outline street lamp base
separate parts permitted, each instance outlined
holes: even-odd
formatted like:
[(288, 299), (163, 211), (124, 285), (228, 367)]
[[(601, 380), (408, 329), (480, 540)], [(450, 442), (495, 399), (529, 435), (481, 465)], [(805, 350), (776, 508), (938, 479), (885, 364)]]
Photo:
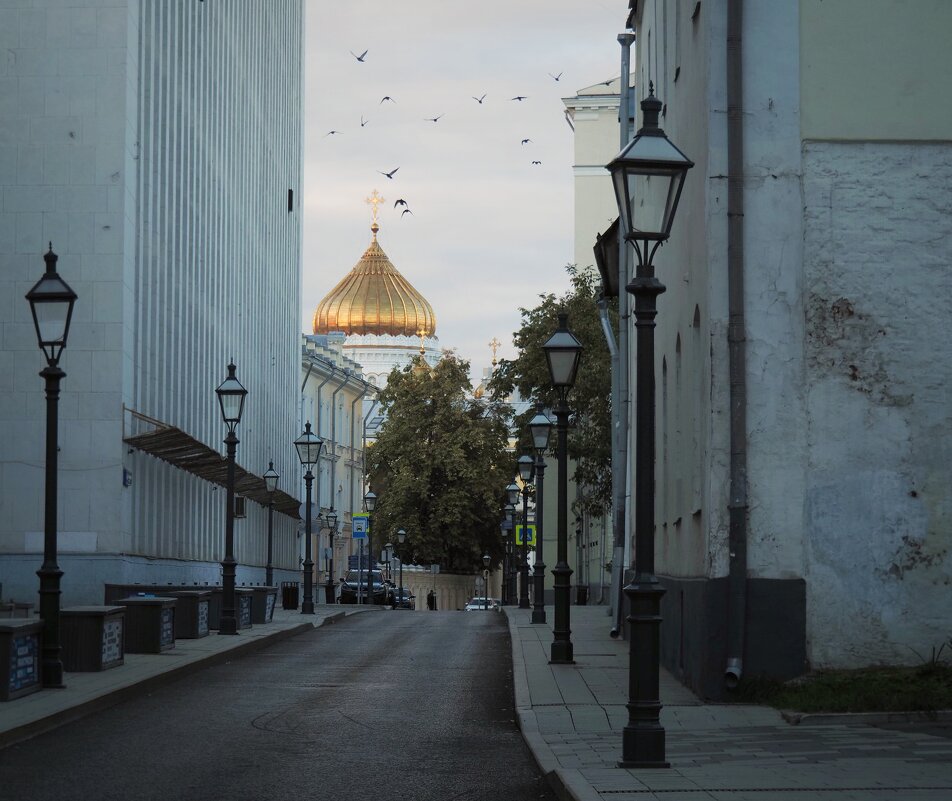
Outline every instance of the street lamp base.
[(302, 602), (301, 611), (302, 614), (308, 614), (312, 615), (315, 613), (314, 609), (314, 605), (313, 601), (308, 601), (306, 600)]
[(41, 669), (42, 685), (44, 689), (64, 689), (66, 686), (63, 679), (63, 662), (57, 659), (55, 660), (43, 660)]
[(570, 641), (553, 641), (551, 645), (550, 657), (549, 664), (575, 664), (573, 650), (573, 643)]
[(534, 608), (532, 612), (531, 621), (532, 624), (546, 624), (546, 614), (544, 609)]
[(531, 605), (527, 599), (521, 599), (519, 605), (518, 609), (532, 609)]
[(219, 625), (219, 635), (238, 635), (237, 619), (233, 617), (221, 617)]
[(622, 759), (617, 763), (619, 767), (634, 769), (669, 768), (670, 764), (665, 758), (665, 729), (658, 725), (636, 726), (627, 725), (623, 730), (622, 741)]

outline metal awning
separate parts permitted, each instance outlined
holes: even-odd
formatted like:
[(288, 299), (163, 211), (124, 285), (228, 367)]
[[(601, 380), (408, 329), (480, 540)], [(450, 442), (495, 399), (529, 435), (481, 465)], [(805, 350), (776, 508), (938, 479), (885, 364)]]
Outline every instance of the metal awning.
[[(227, 487), (228, 460), (218, 452), (181, 430), (125, 407), (124, 411), (131, 416), (136, 428), (146, 428), (142, 432), (122, 436), (124, 442), (163, 461), (221, 487)], [(235, 493), (266, 507), (270, 501), (264, 479), (235, 464)], [(301, 504), (299, 500), (280, 490), (276, 490), (273, 496), (274, 509), (296, 520), (300, 518), (299, 511)]]

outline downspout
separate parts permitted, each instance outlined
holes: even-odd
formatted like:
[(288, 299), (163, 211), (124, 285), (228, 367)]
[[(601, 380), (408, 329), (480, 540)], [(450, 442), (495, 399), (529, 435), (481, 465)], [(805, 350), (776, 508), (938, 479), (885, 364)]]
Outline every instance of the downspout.
[(727, 662), (725, 672), (725, 683), (728, 689), (734, 689), (742, 677), (747, 596), (747, 519), (746, 364), (744, 297), (744, 172), (742, 46), (743, 0), (727, 0), (727, 51), (728, 263), (730, 418), (729, 561)]
[[(336, 372), (335, 368), (331, 365), (330, 374), (317, 386), (317, 398), (316, 403), (317, 407), (316, 428), (316, 432), (319, 437), (321, 436), (321, 420), (322, 416), (321, 401), (321, 389), (329, 382)], [(320, 512), (320, 503), (319, 503), (321, 483), (321, 458), (319, 457), (317, 468), (317, 508)], [(309, 364), (309, 369), (302, 385), (302, 418), (303, 418), (303, 392), (314, 364)], [(302, 419), (301, 424), (302, 430), (305, 421)]]
[[(613, 466), (612, 471), (613, 493), (613, 543), (611, 605), (612, 619), (611, 637), (618, 637), (623, 630), (625, 596), (623, 591), (626, 547), (627, 543), (627, 495), (629, 420), (629, 323), (630, 315), (629, 294), (626, 289), (629, 282), (629, 246), (623, 235), (619, 224), (618, 340), (617, 369), (617, 415), (613, 414)], [(621, 69), (619, 91), (619, 129), (620, 151), (627, 145), (631, 137), (629, 121), (631, 115), (630, 50), (635, 41), (635, 34), (630, 31), (618, 35), (618, 41), (621, 46)]]

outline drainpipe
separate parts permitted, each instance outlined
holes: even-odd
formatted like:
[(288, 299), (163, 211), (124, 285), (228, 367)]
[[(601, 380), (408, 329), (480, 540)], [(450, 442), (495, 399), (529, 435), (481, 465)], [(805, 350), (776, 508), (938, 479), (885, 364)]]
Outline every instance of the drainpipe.
[[(627, 545), (627, 492), (629, 423), (629, 371), (630, 367), (629, 334), (630, 307), (627, 286), (629, 282), (629, 247), (619, 226), (619, 279), (618, 305), (619, 327), (617, 363), (617, 415), (613, 415), (613, 448), (612, 489), (613, 539), (611, 606), (612, 620), (611, 637), (616, 638), (623, 632), (624, 618), (624, 574)], [(621, 46), (621, 67), (619, 93), (619, 129), (620, 151), (627, 145), (631, 137), (629, 125), (631, 102), (630, 71), (630, 50), (636, 38), (634, 32), (629, 31), (618, 35), (618, 41)]]
[(747, 595), (747, 525), (748, 503), (747, 491), (746, 372), (744, 296), (744, 155), (743, 122), (742, 42), (743, 0), (727, 0), (727, 51), (728, 253), (730, 420), (729, 559), (727, 662), (725, 672), (725, 684), (729, 690), (736, 687), (742, 675), (742, 664), (745, 647), (745, 626)]
[[(335, 368), (331, 366), (329, 375), (317, 386), (317, 397), (316, 404), (317, 408), (316, 427), (316, 433), (320, 437), (322, 412), (321, 407), (321, 390), (331, 379), (335, 372)], [(313, 364), (309, 364), (307, 373), (302, 386), (302, 418), (299, 425), (303, 429), (304, 424), (303, 415), (303, 393), (313, 368)], [(317, 496), (319, 501), (321, 481), (321, 461), (319, 456), (317, 467)], [(320, 509), (319, 502), (316, 508)]]

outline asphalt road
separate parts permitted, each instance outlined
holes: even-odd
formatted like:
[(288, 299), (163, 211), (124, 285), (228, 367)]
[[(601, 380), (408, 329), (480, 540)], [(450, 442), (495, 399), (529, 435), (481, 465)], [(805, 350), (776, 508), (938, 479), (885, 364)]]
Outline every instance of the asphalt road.
[(196, 673), (154, 692), (0, 751), (0, 797), (1, 801), (214, 800), (265, 799), (359, 801), (556, 801), (531, 757), (514, 720), (509, 634), (502, 615), (491, 612), (378, 612), (374, 610), (290, 639), (261, 651)]

